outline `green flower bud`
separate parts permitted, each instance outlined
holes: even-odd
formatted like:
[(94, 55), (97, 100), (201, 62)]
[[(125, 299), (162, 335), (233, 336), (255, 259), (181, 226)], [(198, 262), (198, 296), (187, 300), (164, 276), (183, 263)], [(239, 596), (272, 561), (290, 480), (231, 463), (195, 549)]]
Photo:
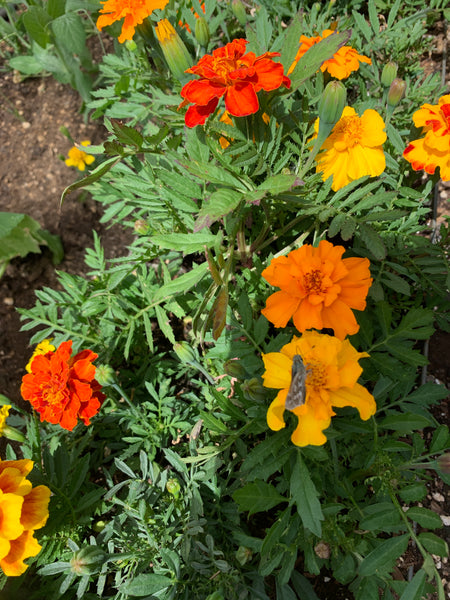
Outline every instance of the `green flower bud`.
[(105, 386), (110, 385), (115, 382), (115, 371), (111, 366), (107, 365), (98, 365), (96, 368), (95, 378), (100, 385)]
[(248, 400), (256, 402), (262, 402), (266, 399), (267, 391), (262, 385), (259, 379), (255, 377), (245, 381), (241, 386), (244, 396)]
[(185, 79), (185, 72), (192, 64), (192, 60), (184, 43), (170, 22), (166, 19), (162, 19), (156, 26), (155, 31), (167, 65), (174, 76), (179, 80)]
[(148, 223), (143, 219), (139, 219), (134, 222), (134, 231), (138, 234), (143, 235), (147, 234), (150, 228)]
[(236, 552), (236, 558), (240, 565), (243, 566), (252, 556), (252, 550), (249, 548), (243, 546), (239, 546), (238, 550)]
[(135, 41), (133, 40), (126, 40), (125, 42), (125, 46), (127, 49), (128, 50), (132, 52), (135, 52), (137, 48), (137, 45)]
[(230, 359), (224, 363), (224, 370), (226, 374), (239, 380), (244, 379), (245, 375), (245, 370), (241, 363), (239, 359)]
[(21, 442), (21, 443), (25, 441), (25, 436), (17, 429), (8, 425), (5, 425), (2, 430), (1, 432), (1, 436), (11, 440)]
[(448, 453), (447, 453), (442, 455), (437, 459), (437, 463), (442, 473), (446, 474), (450, 474), (450, 454)]
[(107, 524), (108, 523), (102, 520), (99, 520), (94, 523), (92, 527), (93, 530), (98, 533), (102, 531), (106, 526)]
[(80, 576), (94, 574), (100, 570), (105, 561), (106, 554), (99, 546), (87, 546), (76, 552), (75, 553), (70, 561), (72, 571)]
[(182, 363), (191, 363), (197, 360), (197, 355), (195, 351), (189, 343), (185, 341), (178, 343), (174, 344), (173, 348), (177, 356)]
[(319, 102), (318, 109), (318, 113), (320, 121), (320, 126), (334, 126), (339, 120), (346, 105), (346, 88), (340, 81), (334, 80), (327, 84)]
[(395, 62), (391, 61), (386, 63), (383, 69), (381, 77), (381, 82), (384, 87), (390, 87), (393, 81), (397, 77), (398, 66)]
[(174, 496), (175, 499), (178, 499), (181, 488), (179, 481), (176, 478), (172, 478), (167, 481), (166, 485), (166, 489), (170, 494)]
[(232, 4), (231, 5), (233, 14), (237, 19), (242, 27), (246, 26), (247, 20), (247, 16), (244, 5), (243, 4), (240, 0), (232, 0)]
[(401, 101), (405, 94), (406, 88), (406, 83), (403, 79), (395, 78), (392, 82), (390, 86), (387, 98), (388, 107), (393, 108), (398, 105), (400, 101)]
[(210, 37), (210, 33), (208, 25), (206, 20), (204, 17), (200, 17), (196, 20), (195, 31), (195, 35), (196, 39), (201, 46), (205, 47), (208, 45)]

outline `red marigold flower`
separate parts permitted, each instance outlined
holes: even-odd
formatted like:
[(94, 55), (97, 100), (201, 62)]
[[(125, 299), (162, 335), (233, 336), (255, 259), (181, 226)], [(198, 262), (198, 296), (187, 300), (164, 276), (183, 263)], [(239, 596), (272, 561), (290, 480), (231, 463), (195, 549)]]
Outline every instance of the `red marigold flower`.
[(44, 355), (36, 355), (31, 364), (31, 373), (24, 376), (22, 380), (21, 393), (23, 398), (31, 403), (33, 407), (40, 415), (41, 421), (58, 424), (65, 429), (72, 431), (80, 418), (86, 426), (90, 424), (90, 418), (98, 413), (100, 407), (106, 396), (101, 391), (101, 386), (95, 379), (95, 366), (91, 363), (99, 356), (90, 350), (84, 350), (72, 357), (72, 341), (62, 342), (55, 352), (48, 352)]
[(267, 52), (258, 57), (252, 52), (245, 53), (247, 41), (243, 39), (235, 39), (230, 43), (213, 51), (212, 55), (207, 54), (200, 59), (198, 63), (185, 72), (199, 75), (200, 79), (190, 81), (181, 89), (181, 94), (184, 100), (179, 107), (192, 103), (185, 114), (185, 122), (188, 127), (204, 124), (208, 116), (213, 113), (217, 106), (220, 97), (224, 96), (226, 110), (232, 115), (240, 117), (249, 115), (257, 112), (259, 108), (257, 92), (261, 90), (270, 91), (277, 89), (281, 86), (290, 87), (290, 79), (284, 75), (282, 64), (273, 61), (272, 57), (281, 55), (279, 53)]

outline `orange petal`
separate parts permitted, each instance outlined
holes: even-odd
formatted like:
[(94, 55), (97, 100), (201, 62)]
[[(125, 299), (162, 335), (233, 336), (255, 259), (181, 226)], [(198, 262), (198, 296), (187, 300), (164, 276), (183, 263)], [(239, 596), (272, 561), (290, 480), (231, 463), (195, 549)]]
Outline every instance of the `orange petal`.
[(299, 299), (282, 291), (278, 291), (267, 298), (266, 307), (260, 311), (265, 317), (277, 327), (285, 327), (292, 316), (299, 306)]

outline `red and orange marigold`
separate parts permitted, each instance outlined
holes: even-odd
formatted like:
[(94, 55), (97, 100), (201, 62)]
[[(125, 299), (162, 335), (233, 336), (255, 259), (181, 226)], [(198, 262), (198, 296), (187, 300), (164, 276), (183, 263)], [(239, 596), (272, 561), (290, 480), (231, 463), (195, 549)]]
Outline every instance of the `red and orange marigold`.
[(217, 49), (201, 58), (198, 63), (186, 71), (199, 76), (199, 79), (190, 81), (181, 89), (181, 94), (184, 100), (179, 107), (192, 103), (185, 114), (185, 122), (188, 127), (194, 127), (205, 123), (207, 117), (214, 112), (221, 97), (225, 99), (225, 108), (229, 114), (239, 117), (246, 116), (257, 112), (259, 108), (257, 92), (261, 90), (268, 91), (275, 90), (283, 86), (290, 88), (290, 80), (284, 74), (282, 64), (274, 61), (273, 57), (281, 55), (279, 53), (267, 52), (258, 57), (252, 52), (246, 52), (247, 41), (243, 39), (236, 39), (222, 47)]
[(292, 316), (295, 327), (300, 333), (313, 328), (320, 330), (324, 328), (333, 329), (337, 338), (342, 339), (357, 332), (360, 328), (351, 309), (364, 310), (366, 305), (366, 297), (372, 281), (369, 268), (370, 264), (369, 259), (360, 257), (341, 258), (346, 249), (342, 246), (336, 246), (323, 239), (316, 248), (308, 244), (291, 252), (286, 256), (281, 256), (273, 259), (268, 267), (262, 272), (262, 276), (272, 285), (281, 288), (269, 297), (261, 313), (277, 327), (285, 327)]
[(65, 341), (54, 352), (50, 351), (45, 354), (35, 356), (30, 366), (31, 372), (22, 378), (21, 393), (24, 399), (30, 402), (35, 410), (40, 414), (41, 421), (58, 424), (65, 429), (72, 431), (80, 418), (86, 426), (90, 424), (90, 418), (98, 413), (101, 405), (106, 396), (101, 392), (101, 386), (95, 379), (95, 367), (92, 363), (98, 356), (90, 350), (83, 350), (72, 357), (72, 341)]
[(410, 142), (403, 153), (403, 157), (409, 162), (415, 171), (422, 170), (432, 175), (438, 166), (440, 170), (440, 175), (443, 181), (450, 181), (450, 95), (445, 95), (439, 99), (438, 105), (425, 104), (413, 114), (413, 120), (416, 127), (422, 129), (424, 137)]

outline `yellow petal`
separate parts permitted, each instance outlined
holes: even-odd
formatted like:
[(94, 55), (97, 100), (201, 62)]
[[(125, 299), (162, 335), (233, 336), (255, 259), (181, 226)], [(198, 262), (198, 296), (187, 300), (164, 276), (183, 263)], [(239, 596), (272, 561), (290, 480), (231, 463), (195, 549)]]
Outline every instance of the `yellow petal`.
[(355, 384), (355, 386), (351, 388), (347, 388), (343, 387), (337, 390), (330, 392), (331, 404), (336, 407), (342, 407), (349, 406), (357, 408), (362, 420), (368, 420), (376, 411), (376, 403), (374, 398), (361, 384)]
[(266, 415), (267, 423), (270, 429), (277, 431), (285, 427), (285, 422), (283, 417), (285, 408), (285, 403), (288, 390), (286, 389), (280, 391), (269, 407)]

